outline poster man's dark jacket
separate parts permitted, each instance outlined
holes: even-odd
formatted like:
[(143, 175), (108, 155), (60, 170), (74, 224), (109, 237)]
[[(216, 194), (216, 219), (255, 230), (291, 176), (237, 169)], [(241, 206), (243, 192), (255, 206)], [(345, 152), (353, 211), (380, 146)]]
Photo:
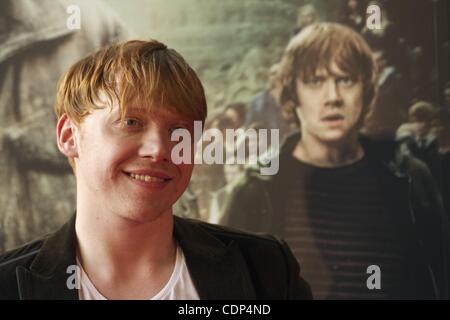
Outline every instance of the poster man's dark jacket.
[[(187, 265), (200, 299), (312, 299), (310, 287), (299, 275), (299, 266), (290, 250), (285, 243), (270, 236), (258, 236), (193, 220), (175, 217), (174, 224), (174, 235), (183, 250)], [(0, 258), (0, 299), (78, 299), (78, 289), (73, 289), (73, 274), (68, 267), (76, 265), (75, 216), (54, 234), (4, 254)]]
[[(410, 156), (400, 155), (394, 142), (376, 142), (367, 138), (361, 137), (360, 141), (364, 149), (371, 167), (375, 171), (383, 195), (387, 200), (388, 208), (403, 233), (405, 239), (412, 239), (405, 244), (410, 261), (421, 261), (427, 270), (428, 286), (433, 288), (432, 298), (448, 299), (449, 295), (448, 279), (449, 275), (449, 246), (450, 242), (448, 221), (443, 208), (441, 195), (431, 176), (430, 172), (424, 163)], [(257, 168), (246, 170), (244, 176), (235, 183), (234, 188), (225, 206), (222, 224), (250, 231), (270, 233), (281, 236), (284, 222), (283, 214), (285, 211), (283, 206), (286, 202), (286, 182), (289, 178), (290, 173), (288, 169), (283, 171), (292, 157), (292, 153), (300, 138), (300, 134), (296, 133), (287, 138), (282, 147), (279, 154), (279, 171), (277, 175), (269, 176), (262, 176)], [(408, 274), (409, 270), (405, 270), (407, 282), (406, 286), (410, 286), (411, 299), (422, 296), (412, 274)]]

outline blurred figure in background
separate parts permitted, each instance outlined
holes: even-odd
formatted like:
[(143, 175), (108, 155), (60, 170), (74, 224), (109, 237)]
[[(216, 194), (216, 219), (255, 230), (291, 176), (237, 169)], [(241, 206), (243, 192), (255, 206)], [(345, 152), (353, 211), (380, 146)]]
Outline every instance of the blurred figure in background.
[(440, 168), (441, 170), (438, 178), (439, 180), (445, 208), (450, 220), (450, 110), (441, 109), (438, 114), (433, 123), (431, 131), (436, 137), (438, 141), (439, 149)]
[(190, 183), (187, 188), (180, 198), (177, 201), (174, 205), (173, 209), (173, 213), (178, 216), (185, 218), (196, 219), (201, 219), (200, 212), (198, 204), (198, 198), (192, 188)]
[(253, 98), (249, 105), (248, 111), (246, 117), (245, 124), (248, 128), (252, 123), (259, 123), (261, 128), (270, 129), (279, 129), (279, 133), (280, 141), (290, 133), (294, 132), (294, 129), (283, 116), (283, 114), (278, 102), (281, 91), (279, 84), (278, 86), (277, 76), (279, 65), (275, 63), (269, 70), (268, 88), (263, 91)]
[(437, 137), (440, 149), (439, 150), (439, 155), (441, 162), (441, 170), (440, 181), (444, 204), (449, 218), (450, 220), (450, 112), (446, 110), (442, 110), (442, 111), (436, 119), (432, 131)]
[(208, 222), (213, 223), (218, 223), (221, 221), (224, 211), (224, 205), (227, 199), (230, 195), (233, 188), (232, 182), (235, 182), (243, 171), (243, 165), (235, 164), (224, 164), (223, 168), (226, 184), (225, 186), (216, 191), (212, 192), (210, 196), (211, 198), (210, 202), (209, 217)]
[(441, 109), (438, 112), (432, 123), (431, 127), (431, 134), (437, 138), (440, 153), (446, 153), (450, 152), (450, 110)]
[(360, 0), (343, 0), (343, 7), (340, 20), (339, 18), (340, 23), (352, 28), (353, 29), (358, 32), (361, 32), (365, 26), (366, 19), (365, 6), (366, 1)]
[(246, 104), (239, 102), (234, 103), (228, 104), (223, 112), (223, 117), (226, 118), (230, 119), (232, 123), (232, 126), (227, 128), (230, 129), (237, 129), (243, 127), (244, 127), (245, 123), (247, 108)]
[(410, 154), (426, 163), (437, 183), (440, 184), (440, 179), (441, 165), (438, 152), (439, 152), (439, 145), (435, 134), (431, 131), (432, 127), (432, 124), (436, 117), (436, 109), (431, 103), (424, 101), (420, 101), (413, 104), (410, 108), (408, 114), (409, 121), (398, 128), (396, 138), (399, 143), (405, 144), (406, 148), (402, 148), (402, 152), (407, 152)]
[(397, 130), (399, 126), (408, 120), (407, 108), (411, 98), (409, 94), (407, 82), (400, 71), (389, 58), (385, 51), (382, 50), (374, 52), (374, 57), (376, 61), (379, 74), (378, 83), (378, 94), (369, 113), (365, 119), (365, 123), (361, 131), (368, 136), (380, 140), (387, 140), (394, 139)]
[(450, 81), (448, 81), (444, 89), (444, 104), (443, 109), (447, 110), (447, 112), (450, 112)]
[(430, 103), (426, 101), (418, 101), (411, 106), (408, 113), (408, 122), (400, 126), (397, 132), (397, 137), (402, 136), (409, 135), (413, 144), (411, 146), (411, 150), (415, 156), (422, 159), (426, 158), (425, 155), (430, 148), (434, 143), (437, 147), (437, 141), (435, 135), (431, 133), (432, 124), (436, 114), (436, 108)]
[[(211, 204), (211, 194), (216, 191), (225, 186), (227, 182), (225, 178), (223, 164), (209, 164), (203, 163), (195, 166), (191, 185), (193, 193), (196, 194), (198, 200), (199, 218), (205, 221), (209, 220)], [(236, 151), (237, 139), (228, 142), (225, 138), (227, 129), (236, 129), (243, 128), (245, 120), (247, 106), (242, 103), (238, 102), (229, 104), (212, 114), (207, 121), (205, 125), (205, 131), (209, 129), (214, 129), (219, 130), (224, 139), (223, 141), (212, 138), (211, 141), (203, 143), (203, 151), (206, 147), (214, 149), (218, 148), (222, 150), (224, 158), (228, 152)], [(212, 146), (214, 143), (218, 147)]]
[(313, 5), (309, 4), (305, 4), (307, 5), (301, 6), (298, 10), (296, 23), (296, 27), (294, 31), (294, 35), (300, 32), (306, 27), (312, 24), (320, 21), (320, 18), (318, 13), (316, 9)]

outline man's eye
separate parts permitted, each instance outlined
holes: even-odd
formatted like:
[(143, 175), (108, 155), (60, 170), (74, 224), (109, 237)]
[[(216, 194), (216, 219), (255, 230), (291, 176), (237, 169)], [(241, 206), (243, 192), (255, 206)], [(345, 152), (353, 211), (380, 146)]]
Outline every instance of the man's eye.
[(137, 119), (131, 118), (126, 118), (128, 119), (124, 119), (123, 122), (124, 127), (130, 128), (134, 128), (143, 126), (143, 122)]
[(323, 83), (323, 79), (319, 77), (315, 77), (307, 79), (303, 82), (305, 82), (305, 84), (312, 86), (319, 86)]
[(338, 78), (338, 83), (343, 85), (346, 86), (350, 86), (354, 84), (355, 82), (353, 78), (349, 77), (343, 77), (339, 79)]

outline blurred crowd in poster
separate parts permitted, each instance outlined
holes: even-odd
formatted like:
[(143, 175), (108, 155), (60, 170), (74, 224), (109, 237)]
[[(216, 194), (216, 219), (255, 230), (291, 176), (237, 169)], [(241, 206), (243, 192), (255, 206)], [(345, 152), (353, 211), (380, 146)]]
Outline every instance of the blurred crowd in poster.
[[(224, 133), (226, 129), (279, 129), (281, 140), (298, 130), (299, 122), (283, 114), (278, 102), (280, 91), (276, 81), (280, 58), (289, 40), (310, 24), (317, 22), (336, 22), (349, 26), (361, 34), (373, 50), (380, 70), (378, 98), (362, 129), (362, 133), (374, 139), (396, 141), (400, 152), (408, 152), (427, 164), (439, 188), (446, 210), (450, 212), (450, 84), (449, 2), (445, 0), (401, 0), (379, 1), (355, 0), (253, 0), (237, 1), (173, 0), (123, 1), (2, 0), (0, 4), (0, 253), (55, 230), (74, 212), (75, 182), (70, 166), (56, 148), (53, 108), (56, 84), (62, 73), (75, 61), (104, 45), (133, 38), (156, 38), (178, 50), (196, 70), (205, 86), (208, 102), (209, 113), (205, 128), (215, 128)], [(196, 166), (190, 186), (178, 203), (174, 214), (215, 223), (222, 222), (225, 204), (234, 185), (245, 172), (247, 166), (238, 164), (204, 165)], [(371, 3), (381, 7), (382, 29), (370, 30), (366, 25), (366, 9)], [(67, 26), (67, 19), (72, 12), (67, 8), (74, 4), (80, 9), (81, 27), (72, 29)]]

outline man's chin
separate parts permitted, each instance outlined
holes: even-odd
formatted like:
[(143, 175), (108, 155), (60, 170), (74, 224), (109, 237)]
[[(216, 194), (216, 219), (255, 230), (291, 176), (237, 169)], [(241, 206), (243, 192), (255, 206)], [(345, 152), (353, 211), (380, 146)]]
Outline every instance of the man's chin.
[(343, 132), (339, 131), (340, 132), (332, 132), (326, 133), (321, 135), (320, 140), (325, 143), (331, 143), (329, 144), (338, 143), (344, 140), (345, 139), (345, 135)]
[(346, 142), (353, 139), (358, 139), (358, 134), (356, 129), (354, 130), (350, 130), (347, 128), (336, 128), (332, 129), (328, 128), (320, 132), (318, 136), (319, 140), (320, 140), (325, 143), (335, 143)]
[(125, 221), (129, 223), (141, 224), (146, 223), (150, 223), (158, 221), (171, 214), (171, 210), (149, 210), (147, 206), (147, 208), (143, 208), (139, 209), (140, 208), (131, 209), (128, 213), (120, 214), (120, 217)]

